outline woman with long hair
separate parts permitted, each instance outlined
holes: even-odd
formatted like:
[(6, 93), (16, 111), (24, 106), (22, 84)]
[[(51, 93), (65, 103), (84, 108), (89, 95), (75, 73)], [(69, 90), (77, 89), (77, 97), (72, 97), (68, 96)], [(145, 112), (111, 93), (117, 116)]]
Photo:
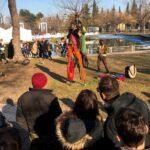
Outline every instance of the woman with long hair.
[(74, 106), (72, 111), (64, 113), (57, 118), (56, 125), (56, 133), (58, 140), (62, 146), (62, 150), (74, 150), (87, 149), (85, 150), (94, 149), (94, 146), (95, 148), (97, 143), (102, 137), (103, 133), (103, 129), (100, 114), (99, 116), (98, 101), (96, 94), (92, 91), (87, 89), (82, 91), (81, 91), (77, 98)]

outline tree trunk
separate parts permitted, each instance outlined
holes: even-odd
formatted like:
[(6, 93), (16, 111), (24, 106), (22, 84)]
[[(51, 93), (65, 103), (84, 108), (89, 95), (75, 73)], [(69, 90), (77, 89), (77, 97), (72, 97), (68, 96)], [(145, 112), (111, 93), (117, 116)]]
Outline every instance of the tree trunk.
[(13, 39), (12, 41), (14, 48), (14, 58), (13, 56), (14, 61), (18, 62), (22, 62), (24, 59), (24, 58), (21, 51), (20, 38), (20, 32), (19, 17), (17, 11), (16, 4), (16, 0), (8, 0), (8, 5), (10, 12), (12, 23), (13, 30), (12, 31), (12, 35)]

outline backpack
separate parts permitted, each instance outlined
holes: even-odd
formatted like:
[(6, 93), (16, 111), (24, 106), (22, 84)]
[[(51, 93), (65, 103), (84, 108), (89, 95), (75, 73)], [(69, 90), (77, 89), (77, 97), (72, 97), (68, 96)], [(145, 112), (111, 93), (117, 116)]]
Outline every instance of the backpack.
[(135, 78), (137, 73), (137, 69), (136, 69), (135, 65), (130, 65), (132, 66), (127, 66), (125, 69), (125, 77), (127, 78), (131, 78), (131, 79)]

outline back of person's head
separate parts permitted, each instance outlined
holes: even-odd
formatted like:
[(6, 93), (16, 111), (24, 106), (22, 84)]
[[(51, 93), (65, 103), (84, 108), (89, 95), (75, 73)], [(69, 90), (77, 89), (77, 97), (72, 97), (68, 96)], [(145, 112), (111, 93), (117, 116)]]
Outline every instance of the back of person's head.
[[(116, 79), (109, 76), (105, 76), (107, 77), (103, 77), (99, 83), (98, 89), (98, 93), (99, 92), (101, 96), (104, 101), (107, 101), (115, 97), (120, 94), (119, 89), (119, 84), (117, 80)], [(105, 98), (101, 95), (104, 94), (105, 96)]]
[(32, 77), (32, 82), (33, 88), (38, 89), (42, 89), (45, 85), (46, 87), (47, 82), (47, 78), (45, 74), (41, 73), (35, 73)]
[(96, 95), (93, 91), (86, 89), (87, 90), (82, 90), (79, 94), (76, 100), (73, 110), (74, 113), (80, 118), (87, 119), (85, 118), (90, 119), (95, 119), (98, 114), (99, 114), (98, 105), (98, 100)]
[(122, 108), (117, 114), (115, 120), (115, 122), (118, 133), (119, 138), (124, 142), (125, 146), (131, 147), (132, 148), (136, 148), (141, 145), (144, 144), (145, 140), (145, 137), (148, 132), (148, 127), (144, 118), (141, 114), (131, 109), (127, 108)]

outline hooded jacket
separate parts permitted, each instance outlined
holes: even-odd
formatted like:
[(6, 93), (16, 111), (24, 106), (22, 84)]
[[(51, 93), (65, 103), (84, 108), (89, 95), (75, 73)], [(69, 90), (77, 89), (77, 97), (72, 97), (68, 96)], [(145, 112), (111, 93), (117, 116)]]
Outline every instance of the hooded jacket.
[(45, 89), (29, 89), (29, 91), (28, 91), (21, 96), (18, 101), (17, 106), (17, 110), (16, 119), (19, 124), (26, 130), (30, 132), (34, 132), (34, 129), (33, 129), (35, 122), (35, 120), (43, 114), (49, 112), (47, 111), (51, 112), (51, 115), (49, 117), (54, 119), (58, 117), (61, 113), (62, 112), (58, 101), (56, 97), (53, 95), (51, 90)]
[[(67, 130), (64, 126), (67, 120), (76, 119), (80, 119), (72, 112), (68, 112), (63, 114), (57, 119), (56, 124), (56, 134), (59, 142), (61, 143), (62, 147), (63, 150), (76, 150), (87, 149), (85, 150), (94, 149), (92, 150), (96, 149), (93, 147), (97, 145), (95, 144), (102, 138), (103, 134), (103, 129), (101, 120), (98, 117), (94, 120), (91, 121), (96, 123), (95, 124), (91, 129), (90, 132), (87, 132), (87, 129), (86, 131), (83, 137), (82, 137), (75, 142), (71, 142), (67, 140), (66, 135), (68, 133), (63, 131), (68, 130), (68, 127)], [(82, 121), (84, 122), (85, 128), (87, 127), (86, 122), (87, 120)], [(79, 128), (79, 133), (82, 132)], [(74, 128), (71, 130), (74, 132), (73, 130)], [(70, 137), (72, 136), (70, 135), (69, 135)], [(77, 135), (78, 137), (78, 134)]]
[[(105, 123), (104, 128), (105, 136), (111, 140), (116, 146), (117, 147), (123, 146), (121, 145), (124, 143), (119, 142), (117, 139), (117, 130), (115, 126), (115, 117), (117, 112), (122, 108), (129, 108), (134, 110), (140, 113), (144, 116), (145, 119), (147, 124), (150, 126), (150, 112), (146, 103), (135, 96), (134, 94), (130, 93), (125, 93), (120, 96), (117, 97), (111, 101), (107, 103), (107, 108), (108, 116)], [(146, 146), (150, 145), (150, 136), (148, 133), (146, 140)]]

